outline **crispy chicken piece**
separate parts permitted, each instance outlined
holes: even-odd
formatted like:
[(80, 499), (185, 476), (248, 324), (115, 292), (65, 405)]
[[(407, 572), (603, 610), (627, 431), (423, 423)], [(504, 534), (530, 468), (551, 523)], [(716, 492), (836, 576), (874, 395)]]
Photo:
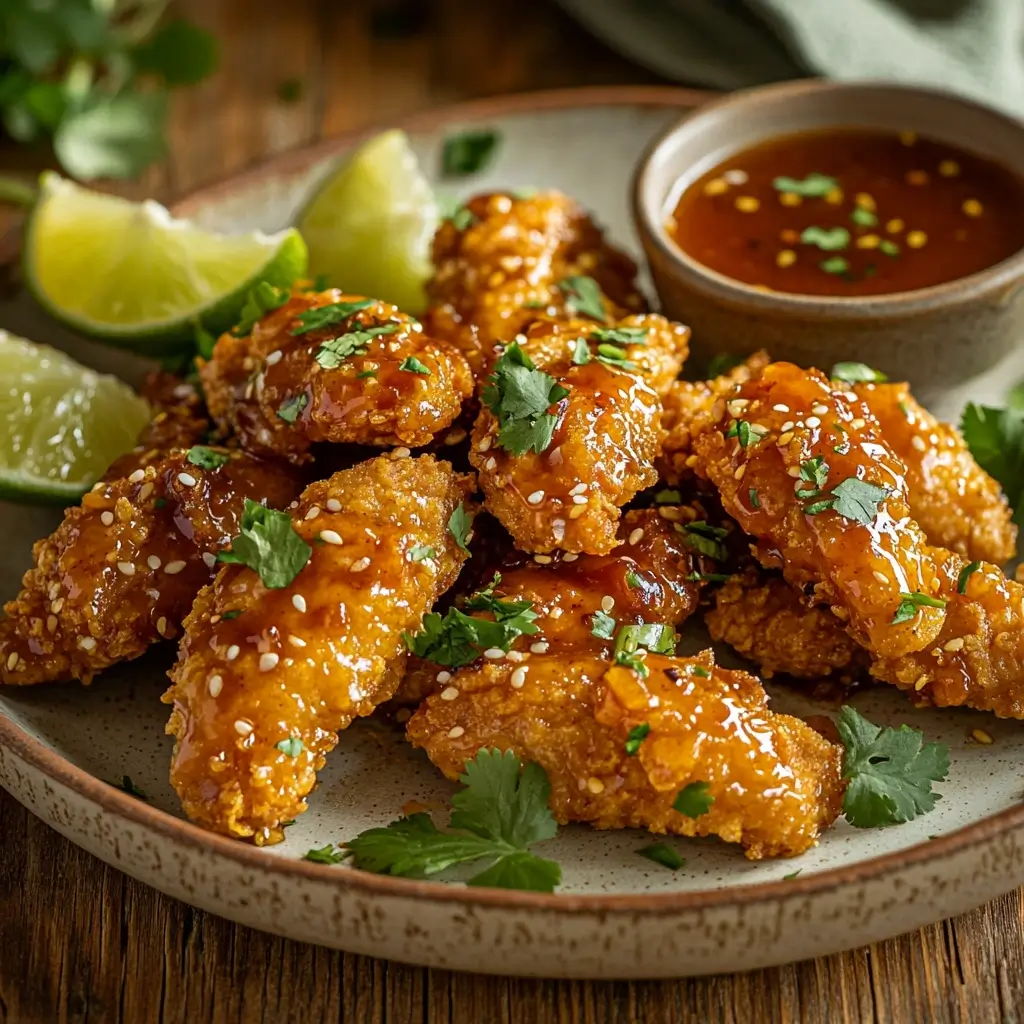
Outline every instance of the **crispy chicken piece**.
[(662, 479), (674, 486), (693, 475), (692, 468), (687, 461), (691, 459), (693, 439), (700, 433), (716, 425), (723, 413), (725, 400), (729, 398), (740, 385), (759, 376), (770, 361), (768, 353), (762, 350), (755, 353), (723, 375), (707, 381), (675, 381), (663, 397), (663, 425), (667, 432), (656, 467)]
[(817, 681), (835, 674), (842, 680), (848, 680), (867, 673), (867, 655), (844, 630), (841, 622), (828, 609), (810, 602), (780, 576), (764, 573), (752, 567), (743, 573), (735, 575), (714, 592), (715, 606), (706, 613), (705, 622), (713, 640), (727, 643), (739, 654), (756, 664), (765, 679), (780, 674), (794, 678)]
[[(715, 667), (711, 651), (687, 659), (650, 655), (645, 659), (646, 677), (626, 666), (553, 644), (545, 655), (531, 655), (521, 666), (493, 662), (460, 672), (444, 693), (429, 698), (408, 722), (407, 735), (452, 780), (483, 747), (510, 751), (545, 768), (552, 787), (550, 806), (558, 822), (587, 822), (599, 828), (643, 827), (657, 833), (719, 836), (726, 841), (742, 843), (749, 858), (796, 855), (809, 849), (840, 813), (843, 787), (840, 777), (841, 750), (798, 719), (768, 711), (766, 695), (755, 677)], [(679, 792), (701, 782), (713, 800), (708, 812), (692, 818), (672, 808)], [(644, 725), (650, 728), (635, 757), (627, 755), (624, 744), (632, 728)]]
[(1003, 564), (1016, 555), (1017, 528), (1012, 522), (1012, 512), (999, 484), (977, 464), (957, 429), (939, 421), (916, 402), (905, 383), (858, 384), (853, 389), (864, 400), (879, 423), (885, 441), (906, 466), (910, 508), (931, 544), (953, 551), (969, 559)]
[(509, 342), (541, 314), (565, 318), (573, 313), (559, 284), (574, 276), (587, 276), (595, 280), (603, 291), (605, 312), (614, 319), (648, 308), (635, 284), (636, 266), (629, 257), (605, 242), (601, 231), (575, 201), (557, 192), (547, 191), (520, 198), (504, 192), (477, 195), (465, 203), (467, 226), (460, 228), (453, 219), (443, 221), (433, 243), (434, 276), (428, 285), (430, 307), (425, 321), (428, 332), (455, 343), (469, 360), (478, 379), (487, 374), (496, 344)]
[(554, 405), (557, 420), (550, 442), (539, 455), (532, 447), (518, 454), (501, 446), (498, 421), (487, 402), (488, 389), (483, 390), (484, 403), (473, 432), (470, 459), (478, 472), (487, 507), (511, 533), (520, 550), (544, 553), (560, 548), (570, 552), (607, 553), (614, 545), (621, 506), (658, 480), (653, 465), (661, 440), (661, 404), (656, 386), (665, 388), (677, 374), (686, 355), (689, 330), (655, 315), (628, 317), (617, 326), (628, 330), (647, 329), (642, 343), (610, 346), (623, 353), (630, 369), (596, 358), (610, 347), (592, 335), (594, 323), (575, 319), (564, 323), (537, 321), (527, 331), (520, 347), (538, 369), (552, 376), (568, 393)]
[(188, 461), (186, 450), (178, 450), (151, 462), (146, 451), (138, 456), (143, 465), (125, 477), (99, 484), (69, 511), (55, 533), (34, 545), (34, 567), (25, 574), (21, 594), (6, 605), (0, 624), (0, 683), (20, 685), (71, 678), (87, 683), (100, 671), (116, 663), (141, 656), (152, 643), (177, 636), (195, 596), (214, 576), (215, 556), (237, 533), (246, 498), (283, 508), (301, 489), (291, 471), (240, 452), (210, 449), (216, 459), (225, 461), (215, 469), (203, 469)]
[[(294, 461), (307, 461), (310, 444), (321, 441), (379, 446), (422, 446), (451, 425), (474, 388), (469, 366), (454, 346), (428, 336), (419, 323), (388, 303), (347, 295), (336, 289), (294, 294), (286, 303), (258, 320), (247, 338), (228, 333), (219, 338), (210, 361), (199, 368), (211, 414), (222, 431), (236, 434), (245, 450), (284, 456)], [(307, 311), (341, 306), (315, 329), (300, 316)]]
[(857, 642), (879, 657), (895, 657), (929, 647), (940, 633), (945, 615), (942, 608), (923, 606), (911, 622), (892, 623), (903, 593), (935, 594), (941, 584), (923, 532), (910, 515), (905, 467), (884, 442), (881, 430), (865, 403), (850, 392), (838, 390), (817, 370), (804, 371), (789, 363), (772, 363), (758, 379), (742, 385), (717, 426), (695, 438), (696, 471), (717, 485), (726, 512), (759, 542), (757, 556), (765, 567), (780, 568), (788, 581), (798, 588), (812, 586), (816, 602), (830, 604)]
[(381, 456), (307, 487), (292, 515), (293, 530), (311, 546), (309, 561), (285, 588), (268, 590), (254, 570), (228, 565), (200, 595), (190, 616), (165, 701), (174, 705), (167, 729), (177, 739), (170, 777), (188, 816), (207, 828), (233, 837), (254, 837), (257, 843), (278, 841), (284, 823), (303, 811), (326, 754), (336, 745), (339, 731), (392, 695), (400, 677), (403, 630), (414, 631), (439, 594), (452, 584), (465, 557), (448, 525), (453, 513), (473, 488), (471, 478), (455, 474), (447, 463), (425, 456), (413, 459)]
[[(502, 577), (495, 591), (506, 601), (531, 601), (539, 633), (517, 638), (508, 659), (515, 663), (553, 644), (603, 656), (611, 656), (612, 640), (593, 635), (594, 616), (607, 605), (618, 624), (649, 622), (679, 625), (695, 612), (702, 583), (690, 577), (713, 571), (714, 564), (688, 547), (685, 534), (673, 528), (676, 520), (706, 518), (702, 506), (696, 504), (672, 509), (673, 522), (651, 509), (629, 511), (619, 525), (620, 544), (612, 555), (542, 555), (528, 558), (516, 552), (507, 563), (496, 565)], [(395, 699), (414, 705), (443, 688), (451, 680), (451, 672), (421, 658), (410, 656), (408, 670)]]

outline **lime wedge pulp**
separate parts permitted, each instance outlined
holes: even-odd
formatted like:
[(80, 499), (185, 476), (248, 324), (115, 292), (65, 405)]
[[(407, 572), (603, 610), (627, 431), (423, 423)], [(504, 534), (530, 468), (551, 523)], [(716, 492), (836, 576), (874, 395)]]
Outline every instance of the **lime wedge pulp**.
[(24, 340), (0, 329), (0, 498), (36, 503), (73, 503), (97, 480), (115, 459), (131, 449), (150, 416), (147, 403), (120, 380), (85, 368), (60, 351)]
[(196, 321), (215, 336), (235, 324), (248, 293), (260, 280), (285, 288), (306, 272), (306, 247), (295, 228), (269, 236), (260, 232), (231, 236), (204, 231), (187, 221), (174, 219), (165, 208), (152, 201), (138, 203), (83, 188), (49, 171), (42, 175), (39, 197), (31, 212), (23, 249), (24, 277), (38, 301), (58, 319), (77, 330), (115, 345), (153, 357), (187, 349), (193, 344)]
[(403, 131), (392, 130), (371, 138), (328, 174), (296, 220), (309, 249), (310, 275), (323, 275), (329, 284), (350, 293), (375, 297), (393, 303), (408, 313), (420, 313), (427, 304), (423, 286), (431, 273), (430, 247), (438, 219), (437, 202)]

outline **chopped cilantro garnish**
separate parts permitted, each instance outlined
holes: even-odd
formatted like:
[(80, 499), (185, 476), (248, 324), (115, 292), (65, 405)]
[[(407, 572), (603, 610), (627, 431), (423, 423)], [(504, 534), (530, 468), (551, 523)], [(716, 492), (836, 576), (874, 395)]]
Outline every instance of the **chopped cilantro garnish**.
[(798, 869), (783, 876), (783, 880), (792, 880), (802, 873), (802, 869)]
[(230, 550), (221, 550), (217, 556), (217, 561), (233, 564), (244, 564), (257, 573), (267, 589), (280, 589), (288, 586), (308, 562), (313, 549), (294, 530), (291, 519), (286, 513), (272, 510), (246, 497), (239, 533), (232, 541)]
[(562, 878), (558, 863), (541, 858), (529, 851), (532, 845), (555, 837), (558, 827), (548, 807), (550, 785), (543, 769), (533, 762), (522, 766), (514, 753), (483, 749), (466, 766), (460, 781), (466, 787), (452, 798), (453, 809), (448, 830), (439, 830), (427, 814), (421, 813), (402, 818), (386, 827), (369, 829), (346, 844), (357, 868), (377, 873), (418, 877), (434, 875), (456, 865), (485, 859), (490, 865), (468, 879), (468, 885), (551, 892)]
[(602, 611), (598, 611), (592, 614), (591, 632), (593, 636), (603, 639), (612, 639), (616, 628), (616, 621), (612, 616)]
[(889, 495), (888, 489), (854, 477), (850, 477), (843, 481), (832, 490), (835, 501), (833, 507), (837, 513), (862, 525), (869, 525), (874, 522), (880, 505)]
[(945, 608), (948, 602), (944, 599), (934, 597), (918, 592), (900, 592), (901, 601), (891, 624), (899, 624), (913, 619), (921, 607)]
[(726, 582), (731, 578), (730, 574), (711, 573), (697, 572), (695, 571), (688, 574), (685, 578), (687, 582), (713, 582), (722, 583)]
[(1019, 525), (1024, 523), (1024, 411), (1013, 407), (1001, 409), (968, 403), (964, 410), (959, 428), (977, 463), (1000, 484), (1015, 512), (1013, 519)]
[(805, 198), (811, 198), (822, 197), (838, 188), (838, 182), (835, 178), (821, 174), (817, 172), (813, 172), (803, 179), (796, 179), (786, 176), (778, 176), (772, 181), (773, 188), (781, 192), (790, 192)]
[(654, 496), (655, 502), (659, 504), (680, 504), (682, 501), (682, 496), (680, 491), (676, 489), (663, 489), (656, 492)]
[(639, 574), (630, 568), (626, 573), (625, 576), (627, 587), (631, 589), (636, 589), (643, 586), (643, 581)]
[(676, 523), (676, 529), (683, 534), (686, 545), (701, 554), (719, 561), (724, 561), (727, 557), (727, 550), (722, 542), (729, 534), (724, 528), (714, 527), (701, 519), (684, 525), (680, 528)]
[(589, 347), (585, 339), (580, 338), (575, 341), (572, 362), (576, 365), (585, 365), (591, 361), (591, 356)]
[(820, 269), (827, 273), (839, 275), (846, 274), (849, 270), (849, 263), (844, 257), (834, 256), (821, 262), (819, 265)]
[(478, 221), (477, 218), (473, 212), (466, 206), (461, 206), (455, 210), (449, 219), (457, 230), (464, 231)]
[(900, 252), (900, 248), (898, 244), (888, 239), (882, 239), (880, 242), (878, 247), (880, 251), (888, 256), (893, 257), (897, 256)]
[(670, 625), (639, 623), (621, 627), (616, 637), (613, 656), (616, 663), (630, 668), (646, 678), (648, 670), (639, 651), (643, 650), (660, 654), (673, 653), (676, 642), (676, 633)]
[(547, 410), (570, 392), (550, 376), (537, 368), (517, 343), (511, 343), (497, 361), (482, 394), (482, 401), (497, 418), (499, 426), (497, 441), (499, 446), (517, 455), (522, 455), (531, 449), (540, 455), (550, 445), (558, 417)]
[(114, 787), (122, 789), (125, 792), (134, 797), (145, 802), (149, 800), (148, 796), (142, 789), (135, 785), (132, 779), (128, 774), (123, 774), (119, 783), (113, 783)]
[(966, 594), (970, 577), (980, 569), (981, 563), (977, 560), (964, 566), (958, 575), (957, 588), (958, 593), (962, 594)]
[(708, 378), (713, 378), (727, 374), (732, 369), (739, 365), (743, 361), (740, 356), (726, 352), (715, 354), (709, 361), (706, 374)]
[(485, 129), (483, 130), (471, 130), (448, 136), (444, 140), (442, 152), (442, 173), (448, 177), (461, 177), (482, 171), (493, 158), (500, 140), (499, 134), (495, 130)]
[(354, 379), (364, 379), (376, 377), (378, 370), (376, 369), (367, 369), (356, 374)]
[(673, 809), (693, 819), (700, 817), (709, 812), (714, 802), (714, 798), (710, 795), (708, 782), (696, 781), (689, 784), (679, 791), (673, 803)]
[(806, 460), (799, 465), (799, 480), (812, 484), (812, 489), (803, 488), (797, 485), (800, 497), (808, 497), (819, 494), (827, 484), (830, 468), (824, 457), (819, 455)]
[(266, 314), (283, 305), (289, 300), (290, 294), (288, 289), (279, 289), (265, 281), (258, 284), (249, 293), (241, 310), (239, 323), (233, 328), (232, 333), (237, 337), (244, 337), (250, 334), (256, 323)]
[(287, 423), (294, 423), (302, 412), (307, 407), (309, 399), (307, 393), (303, 392), (284, 401), (279, 407), (276, 414)]
[(706, 669), (699, 665), (690, 665), (690, 674), (703, 678), (709, 678), (710, 674)]
[(328, 865), (337, 865), (343, 862), (349, 854), (343, 850), (339, 852), (335, 844), (330, 844), (318, 849), (311, 849), (305, 854), (303, 859), (316, 863)]
[(618, 344), (645, 344), (650, 329), (646, 327), (616, 327), (610, 328), (596, 327), (592, 332), (592, 337), (599, 342), (608, 342)]
[(212, 357), (217, 338), (212, 333), (205, 329), (201, 322), (197, 321), (194, 324), (194, 335), (197, 354), (208, 361)]
[(305, 748), (304, 743), (301, 738), (295, 737), (290, 737), (280, 741), (275, 746), (277, 750), (290, 757), (295, 758), (301, 754)]
[(832, 379), (852, 384), (863, 382), (876, 383), (882, 383), (888, 380), (885, 374), (863, 363), (857, 362), (838, 362), (833, 367), (830, 375)]
[(850, 220), (855, 224), (862, 227), (874, 227), (878, 222), (878, 218), (875, 213), (862, 207), (856, 207), (850, 214)]
[(803, 230), (800, 241), (805, 244), (813, 245), (824, 251), (838, 251), (847, 248), (851, 239), (850, 233), (845, 227), (823, 228), (816, 226), (809, 226)]
[(460, 502), (451, 515), (448, 522), (448, 528), (458, 547), (464, 551), (469, 553), (468, 536), (472, 527), (472, 518), (467, 512), (463, 502)]
[(923, 733), (904, 724), (897, 729), (874, 726), (850, 706), (843, 706), (835, 723), (845, 748), (841, 775), (848, 781), (843, 808), (847, 820), (857, 828), (876, 827), (906, 822), (933, 809), (939, 797), (932, 790), (932, 783), (944, 780), (949, 772), (948, 747), (935, 743), (922, 745)]
[(187, 453), (186, 458), (189, 463), (205, 470), (216, 470), (230, 461), (230, 455), (224, 452), (220, 452), (204, 445), (194, 445)]
[(594, 279), (586, 276), (570, 276), (559, 282), (557, 286), (564, 295), (567, 312), (603, 322), (606, 318), (600, 286)]
[(736, 437), (741, 447), (745, 448), (753, 444), (757, 444), (769, 432), (763, 426), (751, 423), (745, 420), (735, 420), (726, 433), (726, 437)]
[(597, 359), (607, 365), (614, 366), (626, 370), (634, 370), (637, 366), (628, 360), (626, 351), (618, 346), (608, 343), (600, 343), (597, 348)]
[(221, 613), (221, 619), (225, 621), (232, 621), (244, 613), (241, 609), (230, 609)]
[(315, 292), (326, 291), (329, 286), (329, 275), (322, 273), (315, 276), (308, 291)]
[(756, 510), (760, 509), (760, 501), (757, 488), (751, 487), (748, 492), (751, 507)]
[(299, 326), (290, 331), (294, 335), (300, 335), (313, 330), (319, 330), (328, 328), (344, 322), (356, 313), (373, 305), (376, 300), (369, 298), (348, 302), (343, 302), (313, 307), (305, 310), (298, 314)]
[(349, 332), (324, 342), (315, 355), (316, 362), (325, 369), (335, 369), (346, 359), (351, 356), (364, 354), (370, 341), (375, 337), (396, 332), (402, 325), (391, 323)]
[(431, 375), (430, 369), (415, 356), (409, 356), (402, 361), (399, 366), (399, 370), (424, 375)]
[(408, 556), (408, 560), (412, 562), (419, 562), (430, 559), (436, 559), (436, 551), (432, 546), (420, 544), (415, 544), (410, 550)]
[(655, 843), (643, 847), (637, 850), (637, 854), (655, 863), (674, 871), (683, 868), (686, 863), (685, 859), (672, 847), (665, 843)]
[(629, 730), (624, 746), (625, 753), (629, 756), (637, 756), (640, 746), (644, 739), (649, 735), (651, 728), (648, 723), (642, 723)]

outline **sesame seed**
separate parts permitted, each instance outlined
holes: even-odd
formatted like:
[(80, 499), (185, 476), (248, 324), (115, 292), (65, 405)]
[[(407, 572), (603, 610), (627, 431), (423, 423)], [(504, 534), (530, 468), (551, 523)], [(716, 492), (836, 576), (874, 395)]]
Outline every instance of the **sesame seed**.
[(642, 527), (634, 528), (629, 535), (628, 541), (630, 545), (636, 545), (641, 541), (644, 535), (644, 530)]
[(496, 459), (492, 456), (489, 456), (486, 460), (484, 464), (484, 469), (488, 472), (493, 472), (497, 465)]
[(177, 560), (167, 563), (164, 567), (164, 571), (166, 574), (173, 575), (180, 573), (186, 566), (186, 562), (181, 560)]
[(340, 535), (335, 530), (322, 530), (319, 534), (320, 539), (326, 543), (333, 545), (342, 545), (343, 541)]
[(201, 556), (204, 563), (209, 568), (213, 568), (216, 564), (217, 560), (215, 555), (210, 552), (203, 552), (202, 556)]
[(553, 620), (557, 620), (561, 617), (563, 613), (563, 609), (558, 606), (553, 607), (550, 611), (547, 616)]
[(820, 416), (828, 414), (829, 410), (828, 406), (821, 403), (816, 403), (812, 408), (812, 412)]
[(279, 655), (273, 652), (268, 652), (261, 655), (258, 663), (260, 671), (271, 671), (278, 663), (279, 659)]
[(93, 650), (96, 646), (96, 640), (90, 636), (88, 637), (80, 637), (78, 640), (78, 647), (84, 650), (89, 651)]
[(140, 482), (144, 479), (145, 475), (144, 471), (141, 469), (137, 469), (132, 472), (128, 478), (128, 482), (132, 483), (136, 483)]
[(366, 555), (351, 564), (350, 569), (351, 572), (360, 572), (368, 568), (371, 563), (371, 558)]
[(949, 641), (944, 645), (943, 650), (949, 652), (956, 652), (961, 650), (964, 646), (964, 637), (957, 637)]
[(792, 440), (794, 435), (792, 430), (787, 430), (781, 434), (777, 440), (777, 445), (780, 447), (784, 447)]
[(856, 418), (850, 421), (850, 427), (855, 430), (859, 430), (863, 429), (866, 425), (866, 420), (862, 418)]
[(49, 615), (47, 619), (47, 628), (50, 633), (55, 633), (58, 621), (55, 615)]
[(541, 554), (535, 554), (533, 557), (535, 562), (539, 564), (545, 565), (549, 564), (553, 561), (552, 557), (547, 555)]
[(305, 515), (304, 520), (308, 521), (317, 518), (320, 514), (321, 510), (318, 505), (312, 505)]
[(596, 777), (590, 777), (587, 781), (587, 788), (589, 792), (596, 795), (602, 793), (605, 788), (604, 783)]
[(215, 698), (219, 695), (222, 689), (223, 681), (222, 676), (218, 674), (214, 674), (209, 678), (207, 686), (209, 694)]
[(240, 649), (238, 645), (232, 645), (227, 649), (226, 656), (226, 660), (231, 661), (235, 660), (238, 656), (240, 652)]
[(745, 463), (738, 466), (733, 475), (735, 480), (741, 480), (745, 474), (747, 466)]
[(604, 595), (601, 600), (601, 608), (606, 614), (611, 612), (615, 605), (615, 598), (609, 595)]
[(927, 674), (923, 674), (915, 681), (914, 688), (917, 692), (924, 688), (927, 684), (929, 680)]
[(449, 446), (457, 444), (464, 440), (467, 435), (466, 431), (461, 428), (456, 428), (448, 433), (445, 437), (444, 441), (445, 445)]
[(401, 459), (408, 458), (411, 454), (411, 450), (407, 447), (402, 446), (394, 449), (391, 454), (393, 459)]
[(588, 487), (587, 483), (578, 483), (567, 493), (571, 496), (575, 496), (584, 493)]
[(506, 655), (507, 660), (518, 663), (525, 660), (526, 655), (522, 652), (511, 650)]
[(660, 506), (658, 510), (659, 516), (667, 521), (674, 522), (680, 522), (682, 515), (678, 508), (669, 506)]
[(189, 487), (194, 487), (198, 481), (190, 473), (182, 472), (178, 474), (177, 480), (184, 486)]
[(589, 499), (584, 495), (577, 494), (573, 496), (573, 503), (576, 505), (586, 505)]
[(477, 445), (477, 450), (480, 452), (486, 452), (491, 447), (492, 439), (490, 435), (483, 438)]
[(991, 745), (994, 741), (992, 736), (984, 730), (979, 728), (972, 729), (971, 736), (979, 743), (986, 745)]
[(451, 701), (455, 699), (459, 696), (459, 691), (456, 687), (448, 686), (440, 694), (441, 699), (447, 701)]
[(530, 645), (530, 652), (538, 654), (543, 654), (548, 651), (549, 645), (546, 641), (538, 641)]
[(306, 601), (303, 595), (297, 593), (292, 596), (292, 605), (299, 613), (305, 613), (307, 609)]
[(782, 413), (786, 413), (790, 411), (789, 406), (781, 403), (773, 406), (773, 411)]
[(520, 666), (514, 670), (510, 678), (510, 682), (513, 688), (520, 689), (524, 685), (528, 669), (526, 666)]
[(135, 572), (135, 566), (132, 562), (118, 561), (117, 566), (120, 572), (127, 576), (132, 576)]
[(292, 634), (287, 637), (289, 643), (293, 646), (300, 648), (303, 648), (307, 646), (306, 641), (296, 635)]
[(465, 731), (464, 727), (460, 726), (454, 726), (449, 731), (447, 735), (449, 739), (457, 739), (464, 735)]
[(267, 355), (265, 362), (268, 367), (275, 365), (281, 360), (283, 353), (279, 350), (275, 350)]
[(570, 510), (568, 514), (569, 519), (576, 520), (587, 511), (587, 505), (574, 505)]
[(490, 660), (500, 660), (505, 658), (506, 653), (503, 649), (495, 647), (484, 650), (484, 657)]
[(573, 562), (578, 559), (579, 555), (575, 553), (570, 552), (563, 555), (563, 562), (569, 563)]
[(102, 525), (108, 526), (112, 525), (114, 521), (114, 516), (112, 512), (108, 510), (103, 512), (100, 517)]
[(441, 684), (446, 684), (451, 680), (452, 676), (451, 672), (445, 671), (441, 671), (435, 677), (437, 682)]
[(159, 634), (163, 635), (166, 629), (167, 625), (167, 619), (165, 616), (161, 616), (157, 621), (156, 627)]
[(852, 402), (857, 400), (858, 397), (857, 394), (851, 391), (847, 391), (841, 393), (847, 400)]
[(234, 730), (240, 735), (244, 737), (252, 733), (253, 729), (252, 724), (245, 720), (239, 719), (234, 722)]
[(531, 493), (527, 498), (528, 503), (536, 505), (543, 501), (545, 494), (544, 490), (538, 490)]
[(750, 403), (747, 399), (738, 398), (727, 402), (727, 408), (730, 414), (734, 417), (740, 416)]
[(147, 589), (146, 592), (147, 596), (154, 602), (160, 600), (160, 591), (155, 589)]
[(816, 416), (811, 416), (806, 419), (805, 423), (806, 427), (811, 428), (815, 428), (820, 426), (821, 422), (820, 418)]
[(792, 477), (796, 478), (800, 476), (800, 468), (797, 466), (792, 466), (787, 469), (788, 476), (789, 475)]
[(143, 501), (147, 500), (152, 493), (154, 488), (152, 483), (147, 482), (140, 488), (138, 496), (139, 500)]
[(147, 564), (151, 570), (158, 570), (162, 564), (160, 558), (155, 555), (150, 555), (147, 559)]
[(795, 424), (793, 420), (787, 420), (782, 424), (780, 429), (782, 433), (793, 430)]
[(326, 507), (329, 511), (334, 512), (342, 511), (342, 504), (337, 498), (331, 498), (326, 501)]
[(50, 609), (54, 614), (59, 614), (63, 606), (64, 602), (64, 598), (59, 598), (51, 602)]
[(12, 651), (8, 657), (6, 665), (9, 671), (13, 671), (19, 659), (19, 655), (16, 651)]

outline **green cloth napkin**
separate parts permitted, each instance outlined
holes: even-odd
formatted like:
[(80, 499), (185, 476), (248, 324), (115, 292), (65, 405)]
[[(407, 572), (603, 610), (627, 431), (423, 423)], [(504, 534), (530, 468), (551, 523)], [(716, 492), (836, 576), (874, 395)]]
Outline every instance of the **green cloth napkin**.
[(1024, 116), (1024, 0), (561, 0), (575, 15), (609, 43), (651, 67), (683, 81), (729, 89), (811, 74), (843, 80), (882, 79), (950, 89), (1019, 116)]

